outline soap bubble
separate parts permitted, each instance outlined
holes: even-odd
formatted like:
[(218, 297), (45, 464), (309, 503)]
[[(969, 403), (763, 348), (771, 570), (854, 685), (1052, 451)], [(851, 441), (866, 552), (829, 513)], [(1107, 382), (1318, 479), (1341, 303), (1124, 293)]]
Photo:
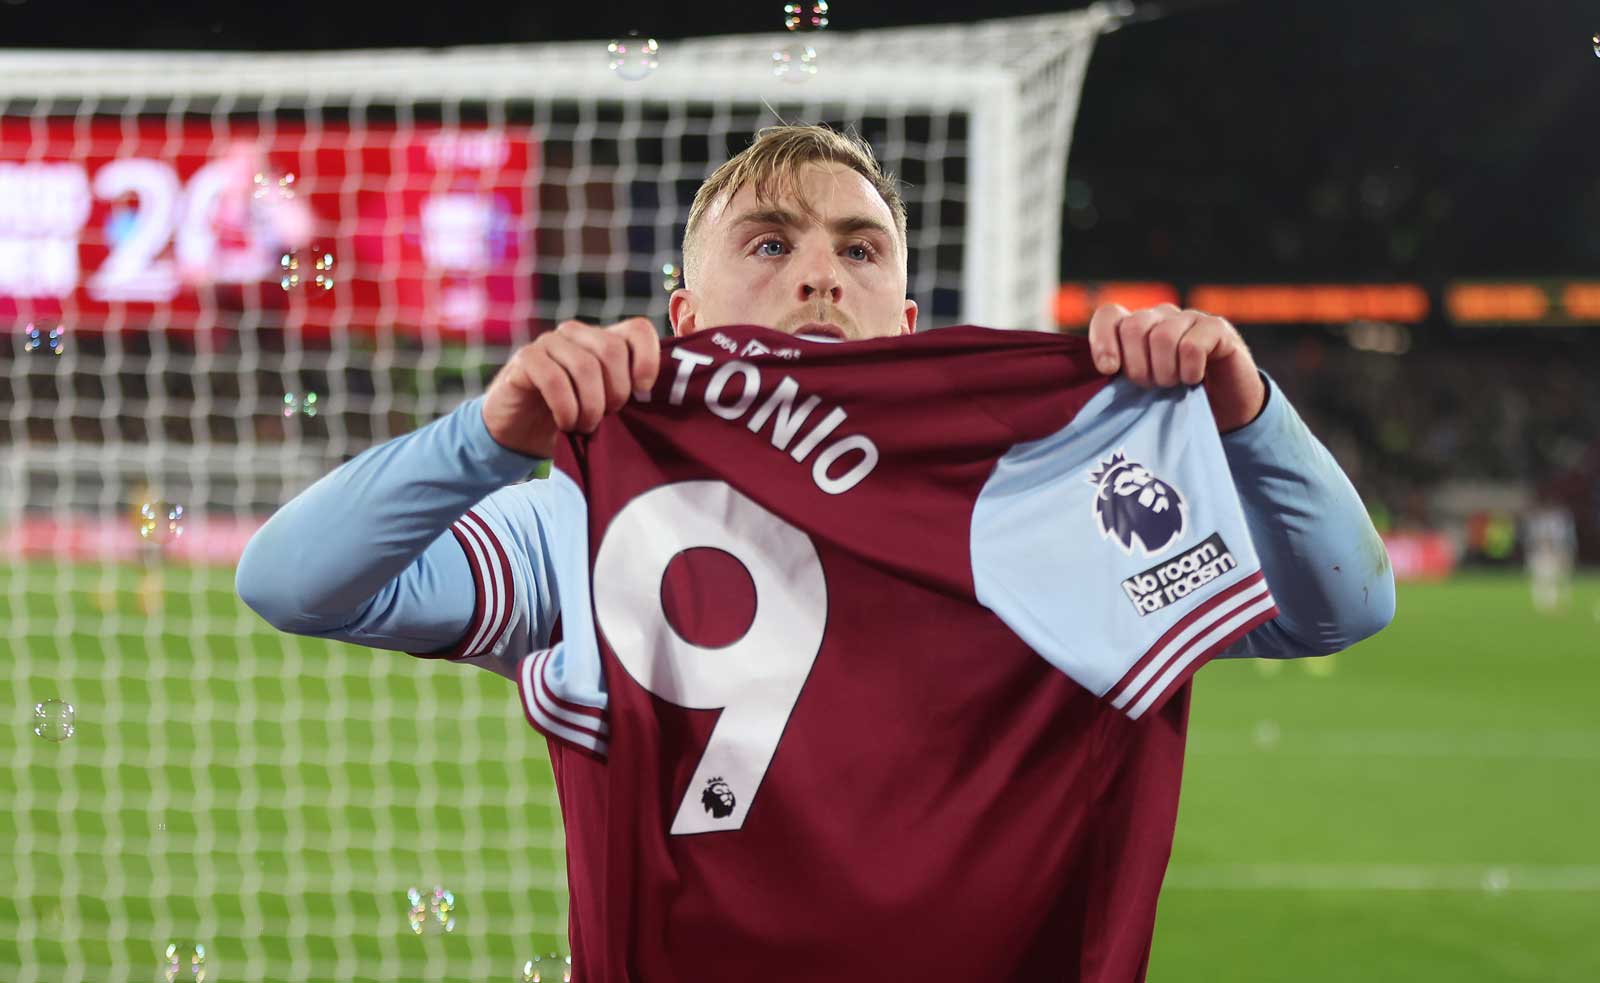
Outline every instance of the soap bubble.
[(626, 37), (613, 40), (608, 44), (608, 63), (612, 72), (626, 81), (639, 81), (651, 74), (658, 66), (659, 43), (654, 39), (642, 37), (637, 31), (630, 31)]
[[(290, 250), (282, 252), (279, 259), (280, 287), (285, 291), (297, 289), (304, 283), (324, 291), (331, 290), (335, 282), (332, 272), (335, 264), (335, 256), (322, 245), (311, 244), (304, 250)], [(305, 280), (302, 275), (302, 267), (306, 267), (310, 278)]]
[(808, 45), (796, 43), (777, 48), (772, 54), (774, 75), (787, 82), (803, 82), (817, 73), (817, 54), (814, 48)]
[(1600, 32), (1596, 32), (1592, 37), (1592, 47), (1594, 52), (1597, 57), (1600, 57)]
[(159, 546), (167, 545), (182, 536), (185, 511), (183, 506), (163, 501), (148, 501), (139, 506), (138, 530), (141, 538)]
[(163, 969), (164, 979), (169, 983), (177, 983), (180, 979), (198, 983), (204, 983), (207, 977), (206, 960), (206, 947), (200, 943), (196, 943), (192, 946), (180, 943), (170, 943), (165, 950)]
[(72, 704), (57, 699), (49, 699), (36, 704), (34, 708), (34, 733), (45, 740), (54, 743), (60, 743), (72, 737), (75, 731), (75, 710)]
[(277, 174), (265, 171), (258, 171), (253, 176), (252, 197), (257, 200), (291, 199), (295, 198), (295, 185), (296, 177), (292, 172)]
[(335, 260), (332, 253), (314, 244), (311, 248), (312, 258), (312, 264), (315, 275), (312, 282), (314, 286), (319, 287), (326, 291), (332, 289), (334, 284), (332, 272)]
[(319, 397), (316, 392), (307, 392), (302, 396), (291, 391), (285, 393), (283, 398), (282, 413), (283, 417), (288, 418), (298, 415), (303, 415), (307, 417), (315, 417), (318, 411)]
[(812, 0), (812, 2), (796, 3), (788, 3), (784, 5), (785, 27), (790, 31), (799, 32), (825, 29), (829, 23), (829, 4), (823, 0)]
[(454, 931), (456, 902), (453, 892), (441, 887), (435, 887), (432, 892), (425, 892), (414, 886), (407, 890), (408, 914), (408, 923), (413, 934), (422, 935), (431, 929), (446, 934)]
[(54, 356), (63, 355), (65, 328), (60, 326), (46, 329), (30, 322), (23, 328), (23, 341), (24, 351), (29, 353), (41, 352)]
[(296, 288), (300, 285), (301, 279), (299, 272), (300, 262), (298, 255), (294, 252), (282, 253), (280, 260), (280, 287), (286, 291)]
[(572, 956), (562, 957), (555, 953), (549, 953), (543, 956), (536, 955), (531, 959), (524, 962), (522, 969), (522, 983), (572, 983)]
[(669, 293), (677, 289), (682, 284), (682, 273), (678, 266), (672, 263), (665, 263), (661, 268), (663, 289)]
[(437, 926), (447, 933), (453, 932), (455, 925), (454, 911), (455, 903), (453, 892), (436, 887), (431, 902), (431, 909)]
[(412, 933), (419, 935), (423, 934), (427, 921), (427, 908), (421, 891), (414, 886), (407, 889), (407, 898), (409, 907), (407, 917)]

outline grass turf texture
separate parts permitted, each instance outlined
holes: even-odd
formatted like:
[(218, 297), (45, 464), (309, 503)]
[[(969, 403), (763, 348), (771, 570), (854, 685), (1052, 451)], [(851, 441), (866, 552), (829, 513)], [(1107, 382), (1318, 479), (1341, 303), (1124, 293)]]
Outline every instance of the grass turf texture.
[[(211, 980), (514, 980), (534, 952), (564, 951), (559, 821), (541, 739), (523, 723), (511, 684), (483, 672), (273, 633), (234, 600), (230, 571), (174, 567), (154, 582), (141, 567), (3, 566), (1, 687), (14, 724), (1, 730), (0, 834), (10, 846), (0, 860), (0, 979), (160, 980), (160, 954), (169, 941), (203, 941)], [(1403, 586), (1397, 622), (1380, 637), (1331, 659), (1289, 664), (1215, 663), (1197, 677), (1183, 804), (1150, 967), (1151, 981), (1585, 981), (1600, 979), (1600, 841), (1594, 833), (1600, 814), (1600, 579), (1584, 579), (1563, 613), (1536, 615), (1518, 577), (1466, 577), (1444, 584)], [(459, 925), (450, 936), (412, 936), (403, 895), (411, 884), (454, 890)], [(32, 704), (52, 697), (77, 706), (77, 734), (58, 746), (32, 735)]]

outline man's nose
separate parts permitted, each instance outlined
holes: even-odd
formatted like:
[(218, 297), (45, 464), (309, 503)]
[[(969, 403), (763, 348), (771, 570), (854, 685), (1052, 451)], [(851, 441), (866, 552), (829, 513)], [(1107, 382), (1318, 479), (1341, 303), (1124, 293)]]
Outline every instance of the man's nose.
[(822, 259), (814, 260), (803, 267), (802, 274), (798, 287), (799, 300), (803, 302), (823, 299), (836, 304), (840, 302), (842, 295), (842, 284), (830, 256)]

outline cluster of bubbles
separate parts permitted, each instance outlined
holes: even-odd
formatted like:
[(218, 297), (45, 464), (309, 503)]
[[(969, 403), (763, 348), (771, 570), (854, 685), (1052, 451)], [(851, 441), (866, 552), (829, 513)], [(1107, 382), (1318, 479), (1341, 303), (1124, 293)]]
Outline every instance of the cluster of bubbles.
[(288, 418), (300, 415), (307, 417), (315, 417), (318, 411), (319, 397), (316, 392), (307, 392), (302, 395), (291, 391), (284, 394), (282, 406), (282, 416)]
[(572, 956), (562, 957), (555, 953), (550, 953), (544, 956), (537, 955), (523, 964), (521, 979), (523, 983), (572, 983)]
[(41, 328), (30, 322), (23, 328), (23, 345), (25, 353), (46, 352), (54, 356), (60, 356), (64, 350), (65, 328), (60, 326), (48, 329)]
[(823, 0), (815, 0), (810, 3), (789, 3), (784, 6), (785, 22), (786, 29), (792, 32), (807, 31), (819, 31), (829, 26), (829, 4)]
[(159, 546), (165, 546), (182, 536), (185, 510), (182, 505), (161, 501), (150, 501), (141, 504), (138, 515), (138, 531), (141, 539)]
[(650, 75), (658, 66), (659, 44), (656, 39), (641, 36), (638, 31), (631, 31), (624, 37), (610, 41), (607, 48), (609, 69), (617, 76), (625, 81), (639, 81)]
[[(200, 943), (196, 943), (191, 946), (183, 943), (171, 943), (166, 947), (163, 968), (163, 973), (166, 983), (177, 983), (179, 979), (200, 983), (204, 983), (207, 977), (206, 958), (206, 947)], [(184, 974), (184, 969), (187, 964), (188, 974)]]
[[(794, 42), (773, 50), (773, 73), (780, 79), (790, 82), (802, 82), (818, 73), (818, 58), (816, 49), (808, 43)], [(793, 34), (808, 34), (822, 31), (829, 26), (829, 4), (824, 0), (812, 0), (808, 2), (787, 3), (784, 7), (784, 27)]]
[(442, 933), (453, 933), (456, 924), (454, 912), (456, 904), (453, 892), (437, 886), (429, 894), (414, 886), (407, 890), (408, 911), (407, 918), (413, 934), (422, 935), (431, 928)]
[(72, 704), (56, 699), (49, 699), (36, 704), (34, 708), (34, 732), (38, 737), (53, 743), (61, 743), (73, 736), (75, 729), (75, 710)]
[(286, 173), (275, 177), (265, 172), (256, 172), (253, 176), (252, 198), (257, 201), (272, 200), (286, 200), (295, 198), (294, 183), (297, 177), (292, 173)]
[(775, 49), (772, 54), (774, 76), (788, 82), (803, 82), (817, 73), (817, 53), (814, 47), (806, 44), (794, 43)]
[(669, 293), (679, 288), (682, 283), (682, 272), (677, 265), (669, 262), (662, 265), (661, 269), (663, 290)]
[[(608, 65), (613, 74), (625, 81), (635, 82), (645, 79), (658, 68), (660, 45), (656, 39), (644, 36), (637, 31), (631, 31), (623, 37), (611, 40), (607, 46)], [(791, 82), (801, 82), (816, 74), (818, 65), (817, 51), (812, 45), (797, 41), (779, 47), (772, 52), (773, 71), (776, 77)], [(783, 22), (786, 30), (797, 35), (814, 33), (826, 29), (830, 22), (830, 8), (826, 0), (808, 0), (808, 2), (790, 2), (783, 5)]]
[[(314, 245), (308, 251), (311, 278), (307, 281), (311, 286), (330, 291), (334, 286), (333, 269), (335, 261), (334, 256), (324, 248)], [(301, 266), (302, 262), (299, 251), (283, 252), (280, 257), (280, 286), (285, 292), (298, 288), (302, 282)]]

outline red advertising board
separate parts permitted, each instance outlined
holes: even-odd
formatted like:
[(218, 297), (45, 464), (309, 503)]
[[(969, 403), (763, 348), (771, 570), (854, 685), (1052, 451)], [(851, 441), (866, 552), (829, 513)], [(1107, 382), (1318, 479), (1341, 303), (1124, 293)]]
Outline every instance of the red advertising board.
[(0, 117), (0, 316), (19, 322), (59, 322), (74, 331), (165, 329), (197, 330), (279, 324), (308, 331), (388, 329), (504, 342), (531, 320), (534, 291), (532, 237), (537, 148), (530, 134), (470, 126), (247, 124), (213, 118), (4, 117)]
[(1441, 533), (1426, 531), (1398, 531), (1384, 534), (1383, 539), (1396, 580), (1404, 581), (1444, 579), (1455, 570), (1457, 559), (1455, 545), (1449, 537)]

